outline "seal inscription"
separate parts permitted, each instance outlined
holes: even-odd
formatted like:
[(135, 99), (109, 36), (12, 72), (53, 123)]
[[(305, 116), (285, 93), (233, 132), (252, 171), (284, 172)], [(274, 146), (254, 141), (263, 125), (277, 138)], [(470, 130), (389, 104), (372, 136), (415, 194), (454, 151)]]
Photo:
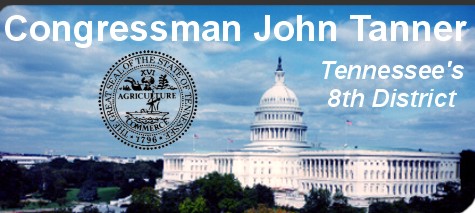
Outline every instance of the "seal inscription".
[(162, 52), (146, 50), (128, 54), (117, 61), (107, 72), (102, 82), (99, 93), (99, 106), (102, 118), (106, 127), (112, 134), (116, 138), (123, 143), (134, 148), (147, 150), (163, 148), (179, 140), (191, 125), (196, 114), (198, 100), (196, 87), (191, 75), (185, 66), (172, 56)]

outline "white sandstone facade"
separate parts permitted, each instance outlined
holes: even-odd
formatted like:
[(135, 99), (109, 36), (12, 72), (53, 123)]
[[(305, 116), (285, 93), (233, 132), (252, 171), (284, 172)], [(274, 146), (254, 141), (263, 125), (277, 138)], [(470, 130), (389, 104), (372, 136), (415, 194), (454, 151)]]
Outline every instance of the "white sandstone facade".
[[(358, 206), (367, 206), (373, 200), (385, 200), (390, 201), (402, 198), (409, 198), (413, 196), (430, 196), (436, 192), (436, 184), (443, 182), (452, 181), (459, 182), (459, 154), (435, 153), (416, 151), (357, 149), (357, 147), (338, 150), (328, 150), (311, 148), (306, 141), (306, 134), (307, 128), (303, 120), (303, 114), (296, 96), (293, 91), (286, 87), (284, 81), (284, 72), (279, 58), (279, 64), (275, 74), (275, 85), (265, 92), (255, 113), (255, 120), (251, 126), (250, 143), (239, 151), (207, 153), (172, 153), (164, 154), (164, 168), (163, 179), (157, 183), (157, 188), (168, 187), (192, 181), (214, 171), (221, 173), (232, 173), (245, 186), (252, 186), (259, 183), (266, 185), (276, 190), (276, 200), (277, 204), (299, 207), (303, 205), (303, 195), (313, 188), (324, 188), (333, 193), (339, 190), (348, 197), (351, 205)], [(296, 197), (291, 196), (287, 191), (295, 191)]]

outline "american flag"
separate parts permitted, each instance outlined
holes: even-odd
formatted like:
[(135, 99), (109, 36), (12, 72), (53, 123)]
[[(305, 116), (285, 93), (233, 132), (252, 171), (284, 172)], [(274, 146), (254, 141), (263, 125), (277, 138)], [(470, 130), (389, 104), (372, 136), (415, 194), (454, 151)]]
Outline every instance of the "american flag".
[(227, 138), (227, 139), (229, 143), (233, 143), (235, 141), (230, 138)]
[(195, 133), (193, 136), (194, 139), (199, 139), (199, 135)]
[(350, 120), (346, 120), (346, 124), (350, 126), (352, 125), (352, 122)]

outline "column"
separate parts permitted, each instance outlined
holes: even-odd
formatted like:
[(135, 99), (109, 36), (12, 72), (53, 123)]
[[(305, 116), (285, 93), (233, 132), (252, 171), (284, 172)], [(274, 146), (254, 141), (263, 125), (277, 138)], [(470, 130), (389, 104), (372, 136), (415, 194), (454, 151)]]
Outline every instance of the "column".
[(403, 165), (403, 172), (404, 170), (403, 175), (404, 180), (407, 180), (408, 178), (408, 161), (406, 160), (407, 161), (403, 161), (402, 167)]
[(303, 172), (303, 176), (306, 176), (306, 168), (305, 170), (306, 165), (306, 161), (307, 160), (303, 159), (302, 164)]
[(310, 177), (311, 175), (311, 159), (307, 159), (307, 176)]
[(387, 162), (388, 168), (388, 176), (384, 178), (391, 179), (391, 174), (392, 170), (391, 169), (391, 163), (390, 162), (392, 161), (388, 160)]
[(430, 161), (426, 161), (426, 170), (425, 174), (426, 176), (426, 180), (430, 180)]
[(313, 168), (313, 176), (316, 177), (317, 177), (317, 160), (315, 157), (313, 160), (314, 165)]
[(426, 179), (425, 175), (426, 169), (427, 171), (426, 165), (426, 161), (423, 161), (422, 163), (422, 167), (421, 171), (423, 172), (421, 172), (422, 176), (421, 179), (424, 180)]
[(310, 176), (313, 177), (314, 175), (314, 159), (310, 159)]
[(331, 166), (330, 168), (330, 159), (326, 159), (326, 166), (325, 164), (326, 170), (326, 178), (330, 178), (331, 175), (330, 170)]
[(430, 180), (432, 179), (431, 175), (432, 171), (432, 161), (428, 161), (428, 166), (427, 175), (427, 179)]
[(314, 176), (313, 171), (314, 163), (314, 159), (309, 159), (309, 169), (308, 173), (309, 171), (309, 176), (312, 177)]
[(324, 165), (324, 160), (322, 159), (319, 160), (320, 166), (319, 170), (320, 168), (320, 178), (324, 178), (324, 167), (323, 163)]
[(339, 160), (337, 159), (335, 159), (334, 161), (335, 167), (334, 165), (335, 169), (335, 177), (338, 178), (339, 178), (339, 165), (338, 164)]
[(395, 171), (394, 175), (394, 179), (397, 180), (398, 180), (398, 161), (396, 160), (394, 160), (394, 171)]
[(435, 179), (439, 179), (440, 177), (439, 178), (440, 173), (439, 175), (440, 171), (440, 162), (439, 160), (436, 164), (437, 167), (435, 171), (436, 171), (435, 175)]
[(331, 164), (331, 168), (330, 166), (331, 170), (331, 178), (334, 178), (335, 176), (335, 160), (333, 159), (330, 160)]
[(325, 158), (323, 159), (322, 160), (322, 178), (327, 178), (327, 165), (326, 165), (327, 163)]
[(313, 160), (313, 177), (317, 177), (317, 160), (315, 157)]
[(345, 166), (345, 161), (343, 158), (340, 163), (342, 164), (340, 164), (341, 166), (341, 177), (344, 178), (345, 178), (344, 174)]
[(421, 172), (421, 180), (425, 180), (425, 173), (427, 168), (426, 167), (426, 161), (422, 161)]

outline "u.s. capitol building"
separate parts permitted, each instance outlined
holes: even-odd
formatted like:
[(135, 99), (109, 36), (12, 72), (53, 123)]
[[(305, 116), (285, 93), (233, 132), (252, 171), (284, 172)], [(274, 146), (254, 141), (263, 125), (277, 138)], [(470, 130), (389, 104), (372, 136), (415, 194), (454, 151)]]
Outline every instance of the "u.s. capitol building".
[(157, 189), (175, 186), (192, 181), (214, 171), (221, 173), (232, 173), (245, 186), (251, 186), (259, 183), (273, 188), (276, 192), (276, 203), (282, 205), (291, 205), (299, 208), (305, 203), (302, 194), (308, 193), (312, 188), (323, 188), (335, 193), (338, 189), (349, 199), (349, 203), (355, 206), (368, 206), (371, 201), (378, 200), (390, 201), (415, 196), (432, 196), (436, 191), (436, 187), (438, 183), (450, 181), (460, 182), (459, 169), (459, 155), (455, 154), (428, 152), (406, 149), (374, 149), (351, 147), (330, 150), (310, 146), (306, 141), (307, 126), (304, 122), (303, 113), (296, 94), (285, 85), (284, 72), (279, 58), (278, 68), (275, 72), (275, 84), (264, 93), (255, 112), (255, 119), (250, 128), (250, 143), (240, 150), (230, 152), (194, 153), (170, 153), (164, 154), (164, 167), (163, 178), (157, 182)]

